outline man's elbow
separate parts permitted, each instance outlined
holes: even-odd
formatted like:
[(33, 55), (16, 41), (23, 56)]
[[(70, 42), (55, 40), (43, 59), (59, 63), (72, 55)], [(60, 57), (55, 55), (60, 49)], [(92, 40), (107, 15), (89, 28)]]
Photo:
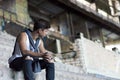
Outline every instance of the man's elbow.
[(29, 55), (27, 50), (21, 50), (22, 55), (25, 56)]

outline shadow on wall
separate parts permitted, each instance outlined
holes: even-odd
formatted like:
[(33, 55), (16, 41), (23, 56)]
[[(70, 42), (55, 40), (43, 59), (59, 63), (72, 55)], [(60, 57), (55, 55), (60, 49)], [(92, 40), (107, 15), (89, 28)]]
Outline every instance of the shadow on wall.
[(9, 24), (8, 22), (5, 26), (5, 28), (4, 28), (7, 33), (12, 35), (15, 36), (16, 36), (25, 28), (21, 26), (11, 22)]

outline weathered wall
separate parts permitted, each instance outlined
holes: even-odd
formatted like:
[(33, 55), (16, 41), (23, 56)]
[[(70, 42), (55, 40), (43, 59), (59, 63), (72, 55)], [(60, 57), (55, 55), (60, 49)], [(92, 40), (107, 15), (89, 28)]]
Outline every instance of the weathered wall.
[(7, 34), (8, 33), (4, 33), (0, 31), (0, 80), (14, 80), (9, 76), (12, 76), (11, 70), (8, 68), (8, 59), (11, 55), (13, 48), (15, 40), (15, 37), (12, 36)]
[[(17, 80), (24, 80), (21, 71), (19, 75), (19, 73), (15, 73), (11, 71), (11, 70), (8, 66), (8, 58), (11, 56), (15, 40), (15, 37), (12, 36), (6, 33), (0, 32), (0, 40), (1, 38), (0, 43), (0, 80), (16, 80), (12, 77), (14, 77), (14, 74), (16, 74), (15, 77), (17, 77)], [(115, 79), (109, 78), (95, 74), (93, 75), (94, 74), (85, 73), (82, 68), (73, 66), (71, 65), (61, 63), (55, 62), (55, 72), (56, 72), (55, 76), (55, 80), (117, 80)], [(45, 71), (43, 71), (38, 75), (36, 80), (45, 80)], [(80, 62), (79, 64), (81, 64)]]
[[(67, 22), (69, 22), (68, 19), (68, 14), (66, 12), (64, 13), (63, 14), (58, 16), (51, 20), (51, 27), (54, 28), (54, 31), (57, 32), (59, 31), (61, 34), (67, 37), (69, 38), (67, 39), (71, 38), (70, 34), (71, 36), (70, 25), (68, 24), (71, 24)], [(60, 43), (61, 41), (60, 45), (63, 46), (61, 48), (62, 52), (65, 52), (70, 50), (68, 46), (71, 46), (69, 44), (64, 41), (61, 40)]]
[(94, 43), (94, 42), (87, 39), (82, 36), (81, 35), (81, 39), (77, 39), (76, 42), (77, 43), (79, 47), (78, 46), (78, 51), (76, 52), (80, 52), (80, 56), (81, 58), (83, 67), (86, 72), (91, 73), (100, 74), (111, 77), (120, 79), (120, 56), (119, 54), (115, 54), (114, 52), (107, 50), (101, 46), (97, 43)]
[(28, 25), (28, 23), (29, 23), (31, 19), (30, 19), (28, 11), (28, 5), (27, 0), (16, 0), (16, 8), (17, 20), (22, 23)]

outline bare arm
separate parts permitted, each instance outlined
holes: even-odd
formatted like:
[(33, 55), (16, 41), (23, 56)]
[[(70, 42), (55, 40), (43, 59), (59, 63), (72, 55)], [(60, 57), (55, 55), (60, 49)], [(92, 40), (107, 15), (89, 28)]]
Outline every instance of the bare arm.
[(41, 39), (40, 48), (39, 46), (40, 51), (44, 54), (43, 58), (47, 60), (49, 62), (50, 62), (53, 56), (52, 57), (52, 52), (49, 51), (44, 48), (44, 44), (42, 40)]
[(47, 51), (44, 46), (43, 40), (41, 38), (41, 42), (39, 48), (41, 53), (46, 53)]
[(39, 53), (28, 50), (27, 49), (26, 43), (27, 37), (25, 32), (24, 32), (22, 33), (21, 33), (18, 39), (18, 41), (20, 48), (22, 54), (24, 55), (28, 55), (36, 57), (40, 57), (44, 55), (41, 53)]

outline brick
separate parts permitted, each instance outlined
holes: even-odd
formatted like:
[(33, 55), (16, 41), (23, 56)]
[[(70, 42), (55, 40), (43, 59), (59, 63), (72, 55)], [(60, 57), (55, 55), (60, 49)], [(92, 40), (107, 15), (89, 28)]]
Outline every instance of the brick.
[[(55, 76), (55, 80), (116, 80), (118, 79), (114, 79), (103, 76), (95, 75), (90, 73), (88, 74), (83, 71), (83, 68), (79, 67), (84, 65), (82, 65), (83, 63), (79, 60), (83, 60), (84, 63), (84, 57), (81, 57), (84, 55), (80, 55), (80, 57), (76, 59), (76, 61), (73, 60), (75, 59), (65, 60), (69, 62), (69, 61), (74, 64), (74, 63), (78, 63), (78, 66), (68, 65), (69, 64), (57, 63), (56, 61), (55, 66), (56, 72)], [(12, 51), (13, 44), (15, 40), (13, 39), (16, 39), (12, 37), (14, 36), (10, 36), (10, 35), (6, 33), (1, 33), (0, 31), (0, 38), (3, 38), (0, 43), (4, 43), (4, 45), (0, 45), (0, 51), (1, 49), (0, 56), (1, 56), (0, 59), (0, 80), (14, 80), (15, 75), (17, 78), (17, 80), (19, 79), (20, 80), (24, 80), (23, 78), (23, 74), (20, 72), (17, 73), (12, 71), (8, 66), (8, 62), (7, 61), (9, 56), (11, 55)], [(36, 74), (36, 80), (45, 80), (45, 70), (43, 70), (40, 74)], [(92, 45), (89, 42), (89, 41), (86, 42), (91, 45), (87, 45), (86, 47), (90, 47)], [(84, 48), (83, 50), (79, 49), (81, 50), (77, 50), (79, 51), (77, 52), (81, 54), (81, 51), (84, 52)], [(119, 59), (116, 55), (115, 57), (117, 57), (116, 60), (120, 60)], [(9, 37), (9, 38), (4, 37), (5, 35)], [(82, 46), (81, 45), (83, 44), (79, 45), (81, 49)], [(106, 56), (108, 56), (111, 54), (106, 54)], [(98, 54), (94, 54), (94, 56), (96, 55)], [(3, 42), (6, 41), (6, 43)], [(9, 46), (7, 45), (8, 43), (9, 45)], [(87, 49), (90, 50), (90, 48)], [(110, 55), (113, 56), (115, 55)], [(7, 39), (9, 40), (6, 40)]]

